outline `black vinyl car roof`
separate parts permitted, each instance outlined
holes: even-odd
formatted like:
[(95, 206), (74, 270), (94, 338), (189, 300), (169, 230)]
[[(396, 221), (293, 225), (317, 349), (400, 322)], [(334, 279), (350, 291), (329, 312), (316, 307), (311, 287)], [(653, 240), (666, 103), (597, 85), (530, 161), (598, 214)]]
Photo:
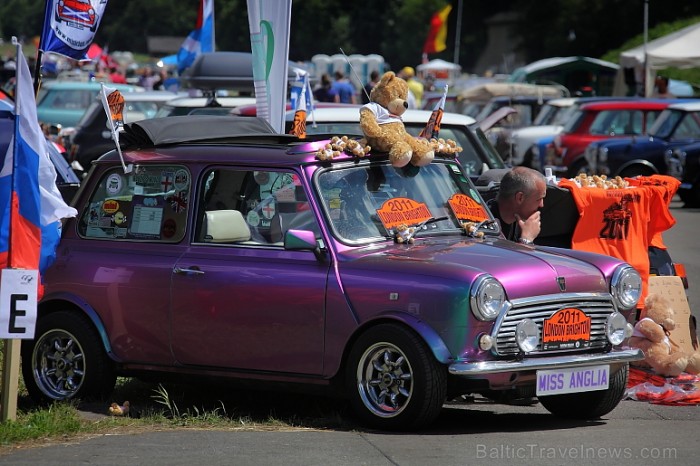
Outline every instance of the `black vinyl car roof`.
[(276, 133), (270, 124), (264, 119), (257, 117), (220, 116), (204, 115), (189, 115), (148, 119), (134, 122), (124, 125), (124, 131), (120, 135), (120, 144), (123, 148), (130, 149), (196, 142), (223, 142), (234, 139), (238, 141), (245, 138), (262, 143), (288, 143), (298, 141), (295, 136)]

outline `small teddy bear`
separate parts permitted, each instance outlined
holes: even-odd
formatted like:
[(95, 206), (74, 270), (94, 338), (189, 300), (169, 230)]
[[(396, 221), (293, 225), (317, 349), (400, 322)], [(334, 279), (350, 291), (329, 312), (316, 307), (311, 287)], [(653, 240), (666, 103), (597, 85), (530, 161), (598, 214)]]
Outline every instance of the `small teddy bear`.
[(414, 243), (413, 235), (415, 231), (415, 227), (409, 227), (405, 224), (401, 224), (396, 227), (395, 234), (395, 241), (400, 244), (404, 243), (408, 243), (410, 244)]
[(406, 166), (409, 162), (415, 166), (424, 166), (433, 161), (434, 152), (427, 140), (410, 135), (406, 130), (401, 117), (408, 107), (407, 101), (409, 89), (406, 81), (396, 76), (392, 71), (385, 73), (370, 94), (370, 103), (364, 105), (360, 110), (360, 125), (368, 144), (377, 150), (383, 152), (388, 152), (390, 160), (393, 166), (398, 168)]
[(125, 401), (121, 406), (116, 403), (111, 403), (111, 404), (108, 410), (110, 415), (115, 416), (128, 416), (130, 409), (130, 405), (129, 401)]
[(316, 152), (316, 156), (319, 160), (324, 161), (331, 160), (339, 156), (344, 152), (353, 156), (361, 158), (369, 154), (371, 147), (364, 144), (365, 140), (358, 141), (347, 136), (333, 136), (328, 144), (326, 144)]
[(678, 376), (683, 372), (694, 374), (700, 373), (700, 352), (688, 354), (684, 352), (668, 338), (668, 333), (675, 328), (674, 311), (670, 301), (662, 295), (650, 293), (644, 301), (645, 315), (635, 326), (633, 335), (629, 340), (629, 346), (641, 349), (644, 353), (644, 360), (633, 362), (632, 365), (644, 368), (649, 368), (659, 375), (670, 377)]

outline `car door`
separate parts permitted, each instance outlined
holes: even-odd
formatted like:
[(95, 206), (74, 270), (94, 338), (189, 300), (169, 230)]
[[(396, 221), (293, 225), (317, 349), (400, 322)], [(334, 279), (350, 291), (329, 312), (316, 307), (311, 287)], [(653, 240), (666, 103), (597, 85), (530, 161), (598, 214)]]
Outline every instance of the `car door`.
[[(218, 169), (207, 174), (200, 198), (197, 233), (189, 250), (177, 261), (172, 280), (172, 317), (171, 321), (172, 351), (180, 364), (238, 369), (313, 374), (321, 374), (324, 348), (325, 292), (330, 264), (317, 260), (312, 251), (286, 251), (279, 230), (282, 222), (298, 221), (292, 228), (320, 231), (296, 176), (291, 173)], [(235, 229), (228, 223), (214, 225), (214, 220), (225, 217), (237, 220)]]

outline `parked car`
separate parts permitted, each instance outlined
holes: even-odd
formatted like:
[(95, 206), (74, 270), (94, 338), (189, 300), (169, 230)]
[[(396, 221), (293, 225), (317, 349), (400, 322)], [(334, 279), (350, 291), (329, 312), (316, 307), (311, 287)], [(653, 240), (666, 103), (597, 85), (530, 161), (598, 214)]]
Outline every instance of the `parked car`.
[(608, 176), (618, 176), (629, 177), (639, 175), (649, 175), (657, 173), (683, 178), (684, 152), (674, 150), (700, 141), (700, 101), (688, 101), (678, 102), (668, 99), (668, 108), (659, 115), (647, 136), (631, 137), (599, 142), (588, 147), (585, 154), (586, 169), (593, 173), (604, 174)]
[(588, 103), (580, 106), (575, 114), (571, 115), (568, 122), (559, 134), (555, 136), (552, 152), (547, 155), (546, 166), (551, 166), (561, 175), (572, 177), (581, 172), (585, 172), (587, 163), (584, 153), (587, 146), (592, 142), (604, 139), (643, 135), (649, 130), (656, 118), (671, 102), (667, 99), (663, 100), (640, 99)]
[[(563, 86), (547, 85), (540, 85), (520, 83), (488, 82), (469, 87), (461, 92), (457, 99), (459, 112), (476, 118), (493, 99), (503, 97), (514, 99), (521, 97), (532, 97), (541, 101), (568, 96), (568, 91)], [(501, 104), (513, 107), (512, 102)], [(487, 114), (497, 110), (497, 108), (492, 108)]]
[[(75, 126), (88, 108), (99, 94), (101, 87), (100, 82), (90, 81), (73, 81), (51, 80), (43, 82), (37, 96), (37, 114), (40, 122), (65, 127), (71, 127)], [(117, 89), (123, 92), (132, 92), (143, 89), (137, 86), (111, 83), (105, 83), (110, 87)]]
[(324, 162), (315, 156), (328, 140), (299, 140), (293, 136), (276, 134), (266, 122), (254, 117), (189, 116), (144, 120), (126, 125), (123, 156), (134, 168), (126, 174), (115, 150), (96, 160), (75, 201), (80, 214), (66, 222), (55, 262), (45, 275), (45, 294), (38, 306), (35, 339), (22, 341), (22, 370), (28, 393), (39, 400), (65, 400), (110, 394), (117, 376), (180, 377), (191, 376), (246, 380), (263, 389), (267, 382), (292, 383), (345, 396), (361, 420), (380, 429), (410, 430), (425, 426), (437, 417), (445, 400), (462, 394), (524, 389), (537, 396), (543, 406), (558, 416), (591, 419), (612, 411), (625, 394), (629, 362), (643, 358), (641, 351), (620, 346), (632, 329), (627, 320), (641, 295), (641, 276), (628, 264), (612, 257), (563, 249), (527, 246), (505, 240), (479, 194), (454, 157), (439, 154), (428, 166), (394, 169), (385, 153), (358, 158), (345, 154)]
[(516, 112), (504, 119), (487, 132), (489, 139), (503, 159), (512, 164), (513, 155), (512, 153), (513, 149), (510, 140), (512, 132), (525, 127), (532, 126), (535, 118), (541, 109), (550, 99), (550, 97), (538, 96), (503, 96), (501, 97), (494, 97), (481, 111), (476, 118), (478, 121), (482, 121), (501, 108), (509, 107), (514, 108)]
[(533, 149), (539, 139), (555, 135), (559, 133), (573, 111), (577, 98), (560, 98), (550, 100), (542, 106), (531, 126), (526, 126), (514, 129), (505, 137), (505, 144), (509, 148), (507, 160), (512, 166), (523, 165), (538, 170), (542, 170), (539, 157), (535, 157)]
[(698, 142), (686, 145), (673, 149), (672, 153), (672, 157), (682, 162), (681, 170), (682, 174), (678, 194), (685, 206), (695, 208), (700, 207), (700, 140)]
[[(70, 161), (77, 161), (85, 170), (89, 169), (90, 163), (99, 156), (115, 147), (103, 104), (99, 95), (93, 102), (77, 124), (70, 138)], [(143, 92), (122, 92), (125, 103), (123, 114), (124, 122), (128, 123), (149, 118), (154, 118), (161, 107), (180, 95), (169, 91), (145, 91)]]
[[(46, 151), (53, 164), (57, 174), (56, 185), (66, 203), (70, 203), (80, 184), (80, 180), (72, 169), (64, 156), (59, 150), (59, 146), (48, 139), (46, 141)], [(15, 124), (14, 109), (14, 101), (8, 97), (8, 100), (0, 100), (0, 154), (5, 154), (13, 140)]]
[(210, 97), (196, 97), (182, 96), (171, 100), (160, 108), (155, 117), (180, 116), (194, 114), (225, 115), (238, 106), (243, 106), (254, 105), (256, 101), (254, 97), (237, 97), (217, 97), (213, 99)]
[[(475, 127), (475, 119), (464, 115), (446, 112), (442, 115), (439, 137), (454, 140), (463, 150), (459, 155), (459, 159), (465, 171), (474, 179), (478, 178), (484, 171), (495, 168), (501, 169), (506, 167), (503, 161), (488, 140), (482, 131)], [(342, 105), (340, 106), (319, 108), (307, 114), (307, 133), (311, 135), (317, 134), (359, 136), (363, 135), (359, 121), (360, 107), (355, 105)], [(408, 109), (401, 117), (407, 132), (417, 137), (428, 122), (432, 112), (425, 110)], [(286, 115), (286, 131), (289, 132), (294, 118), (294, 112), (289, 111)]]

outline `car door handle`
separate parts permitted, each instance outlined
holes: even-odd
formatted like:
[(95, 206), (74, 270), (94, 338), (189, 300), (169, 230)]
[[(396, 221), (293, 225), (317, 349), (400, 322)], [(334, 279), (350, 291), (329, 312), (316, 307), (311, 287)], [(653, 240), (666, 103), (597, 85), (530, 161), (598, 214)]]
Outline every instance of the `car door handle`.
[(177, 266), (173, 269), (173, 273), (177, 274), (190, 275), (203, 275), (205, 272), (201, 270), (197, 266), (193, 266), (190, 268), (182, 268)]

